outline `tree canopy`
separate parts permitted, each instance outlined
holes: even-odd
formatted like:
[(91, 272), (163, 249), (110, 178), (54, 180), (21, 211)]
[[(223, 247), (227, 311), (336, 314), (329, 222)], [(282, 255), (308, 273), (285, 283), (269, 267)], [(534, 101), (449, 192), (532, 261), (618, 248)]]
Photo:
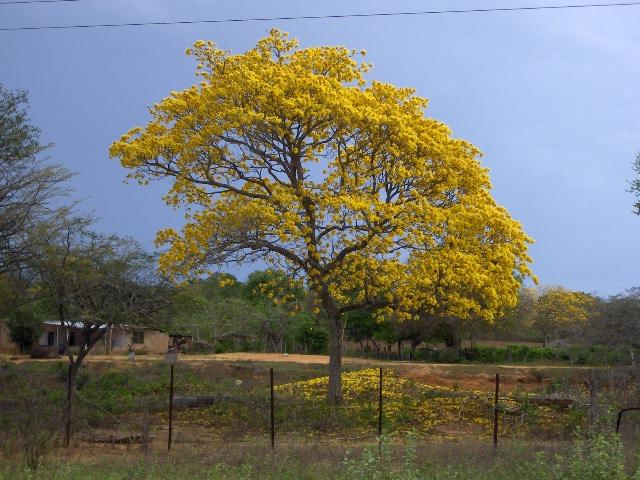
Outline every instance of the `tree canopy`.
[(31, 124), (28, 115), (28, 98), (26, 92), (22, 91), (13, 92), (6, 89), (0, 84), (0, 273), (4, 273), (20, 264), (28, 252), (28, 245), (32, 229), (55, 210), (52, 201), (67, 191), (66, 182), (71, 175), (67, 169), (59, 165), (47, 164), (40, 154), (50, 146), (40, 142), (40, 130)]
[(415, 90), (364, 79), (369, 66), (358, 58), (365, 53), (341, 47), (298, 48), (297, 41), (275, 29), (254, 48), (237, 56), (219, 49), (213, 41), (198, 41), (186, 52), (196, 58), (199, 84), (171, 94), (151, 109), (152, 120), (143, 128), (134, 128), (112, 144), (110, 152), (141, 184), (156, 179), (173, 179), (165, 200), (169, 205), (186, 208), (187, 223), (180, 233), (170, 228), (159, 233), (157, 241), (169, 247), (159, 260), (162, 270), (175, 276), (199, 274), (216, 265), (260, 259), (306, 280), (330, 321), (330, 399), (341, 399), (340, 380), (342, 313), (364, 308), (407, 318), (426, 311), (442, 315), (491, 318), (516, 302), (521, 278), (531, 275), (527, 250), (530, 239), (515, 220), (491, 198), (488, 171), (479, 164), (480, 151), (468, 141), (454, 138), (446, 125), (425, 115), (427, 100), (415, 94)]
[(593, 316), (598, 305), (598, 298), (583, 292), (573, 291), (560, 287), (549, 287), (538, 297), (532, 310), (533, 327), (537, 329), (544, 338), (545, 346), (551, 334), (565, 333), (569, 329), (580, 325), (584, 326), (589, 318)]

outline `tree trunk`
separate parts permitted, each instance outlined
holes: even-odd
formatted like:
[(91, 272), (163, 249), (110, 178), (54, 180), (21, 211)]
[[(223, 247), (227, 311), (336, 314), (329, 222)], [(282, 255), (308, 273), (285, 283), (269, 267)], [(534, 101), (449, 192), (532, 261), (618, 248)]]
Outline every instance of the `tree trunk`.
[(398, 360), (401, 361), (402, 361), (402, 340), (398, 339), (397, 341), (398, 351)]
[(75, 389), (76, 379), (78, 369), (78, 365), (71, 360), (68, 365), (67, 392), (67, 396), (65, 408), (65, 422), (63, 447), (69, 447), (70, 443), (72, 424), (72, 413), (73, 393)]
[(72, 412), (73, 398), (76, 386), (76, 380), (79, 369), (82, 364), (84, 359), (89, 353), (95, 344), (104, 337), (105, 331), (99, 329), (92, 332), (90, 328), (89, 330), (84, 332), (81, 346), (75, 358), (69, 349), (68, 342), (65, 331), (65, 346), (67, 351), (68, 359), (67, 399), (66, 399), (64, 420), (65, 420), (64, 436), (63, 447), (69, 447), (72, 428)]
[(329, 376), (328, 399), (330, 403), (338, 404), (342, 402), (343, 397), (342, 390), (341, 375), (342, 353), (342, 323), (340, 315), (336, 313), (329, 318), (329, 331), (330, 335), (329, 348)]

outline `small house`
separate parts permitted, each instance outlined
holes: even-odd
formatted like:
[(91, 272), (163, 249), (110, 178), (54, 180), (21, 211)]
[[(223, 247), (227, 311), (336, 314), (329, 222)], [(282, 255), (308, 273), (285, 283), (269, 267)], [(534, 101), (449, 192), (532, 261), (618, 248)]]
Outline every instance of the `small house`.
[[(167, 352), (169, 345), (169, 334), (156, 329), (124, 325), (108, 327), (105, 325), (100, 328), (106, 330), (103, 336), (92, 349), (91, 353), (98, 354), (116, 354), (127, 353), (130, 349), (140, 353), (160, 354)], [(36, 342), (38, 346), (48, 348), (52, 351), (60, 353), (64, 352), (64, 332), (66, 331), (67, 341), (70, 348), (82, 345), (84, 332), (82, 322), (74, 322), (70, 324), (63, 330), (59, 321), (48, 320), (43, 322), (43, 330)], [(16, 345), (11, 341), (8, 328), (0, 321), (0, 351), (11, 353), (18, 351)]]

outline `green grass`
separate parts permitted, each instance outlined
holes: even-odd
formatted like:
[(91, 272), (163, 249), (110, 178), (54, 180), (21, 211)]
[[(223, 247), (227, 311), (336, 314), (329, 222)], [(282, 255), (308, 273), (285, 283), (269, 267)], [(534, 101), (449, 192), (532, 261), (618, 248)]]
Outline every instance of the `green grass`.
[[(368, 380), (351, 384), (345, 379), (346, 404), (335, 409), (324, 402), (321, 381), (303, 382), (326, 374), (326, 366), (268, 362), (181, 362), (176, 369), (176, 395), (227, 395), (233, 398), (208, 409), (177, 411), (178, 440), (171, 455), (164, 455), (162, 437), (152, 444), (152, 453), (144, 459), (135, 445), (129, 449), (80, 443), (70, 450), (55, 448), (45, 457), (36, 475), (24, 465), (19, 438), (3, 443), (18, 431), (13, 401), (19, 400), (41, 413), (46, 406), (48, 417), (55, 420), (54, 430), (59, 428), (58, 417), (66, 383), (66, 363), (59, 362), (0, 363), (0, 408), (0, 421), (4, 437), (0, 438), (0, 479), (42, 478), (47, 479), (256, 479), (438, 479), (519, 480), (538, 479), (571, 480), (586, 479), (640, 480), (640, 475), (633, 471), (634, 456), (624, 458), (621, 445), (615, 437), (598, 437), (572, 444), (574, 427), (584, 424), (584, 408), (559, 412), (549, 430), (526, 430), (517, 440), (505, 430), (497, 455), (493, 453), (487, 430), (452, 441), (436, 441), (436, 432), (424, 431), (414, 440), (405, 440), (405, 431), (416, 431), (415, 415), (428, 416), (421, 409), (445, 402), (453, 407), (447, 412), (456, 426), (464, 420), (459, 412), (472, 408), (471, 399), (456, 407), (465, 394), (464, 389), (439, 389), (417, 384), (415, 379), (399, 378), (387, 394), (389, 417), (385, 417), (385, 432), (392, 434), (379, 456), (375, 440), (376, 414), (375, 385)], [(78, 425), (77, 443), (86, 428), (139, 432), (141, 413), (150, 409), (155, 427), (166, 426), (168, 368), (160, 362), (92, 362), (88, 363), (78, 377), (78, 397), (75, 409)], [(270, 366), (276, 368), (276, 382), (279, 386), (277, 416), (278, 440), (275, 454), (266, 447), (268, 426), (267, 390)], [(583, 374), (581, 369), (534, 368), (521, 370), (529, 375), (552, 378), (546, 388), (553, 392), (572, 387), (572, 377)], [(497, 369), (507, 376), (520, 368), (454, 365), (438, 367), (438, 372), (450, 379), (463, 375), (477, 375), (486, 380)], [(525, 417), (503, 417), (503, 429), (511, 422), (520, 430), (524, 421), (536, 426), (536, 410), (528, 406)], [(491, 416), (490, 404), (482, 400), (479, 411), (483, 418)], [(185, 432), (191, 424), (198, 427), (190, 440)], [(396, 365), (400, 377), (411, 365)], [(363, 368), (354, 364), (349, 369)]]
[[(232, 438), (265, 434), (268, 428), (268, 388), (269, 368), (274, 367), (277, 386), (296, 382), (294, 389), (278, 391), (276, 413), (279, 432), (285, 435), (293, 434), (371, 437), (375, 434), (377, 422), (377, 379), (368, 379), (356, 389), (358, 394), (350, 395), (350, 384), (345, 376), (345, 395), (349, 397), (343, 406), (337, 408), (326, 405), (321, 385), (312, 388), (313, 395), (305, 397), (300, 395), (307, 386), (305, 381), (326, 375), (326, 366), (289, 363), (261, 362), (220, 362), (194, 361), (180, 363), (175, 370), (175, 396), (215, 396), (221, 399), (211, 407), (176, 412), (174, 418), (178, 424), (191, 425), (207, 431), (205, 435)], [(152, 415), (152, 425), (167, 425), (169, 373), (167, 366), (160, 362), (113, 362), (106, 360), (87, 363), (78, 374), (75, 410), (78, 428), (88, 433), (93, 429), (110, 429), (139, 431), (141, 414), (149, 411)], [(488, 393), (482, 395), (459, 388), (453, 392), (425, 387), (415, 381), (402, 378), (411, 365), (398, 365), (399, 378), (390, 370), (385, 396), (386, 413), (384, 424), (385, 432), (397, 434), (412, 430), (424, 435), (448, 436), (450, 431), (476, 436), (487, 436), (490, 432), (492, 402)], [(67, 371), (65, 361), (57, 362), (41, 362), (5, 363), (0, 366), (0, 402), (15, 399), (15, 392), (20, 392), (23, 398), (34, 396), (53, 405), (61, 405), (65, 397)], [(535, 436), (556, 436), (570, 434), (574, 427), (584, 423), (583, 410), (565, 411), (530, 406), (523, 410), (524, 415), (505, 415), (501, 431), (504, 435)], [(453, 365), (439, 368), (443, 376), (454, 379), (461, 374), (486, 376), (487, 367)], [(557, 369), (528, 369), (530, 376), (554, 376), (557, 382), (574, 374), (575, 370)], [(11, 424), (11, 412), (5, 412), (3, 424)], [(344, 371), (363, 369), (361, 365), (349, 365)], [(502, 367), (507, 376), (515, 370)]]
[(380, 451), (376, 445), (356, 446), (330, 444), (304, 445), (271, 451), (263, 447), (255, 447), (239, 451), (228, 446), (216, 451), (178, 449), (168, 455), (157, 452), (145, 457), (128, 452), (86, 455), (81, 459), (74, 459), (61, 451), (56, 459), (45, 461), (36, 472), (26, 468), (16, 460), (3, 461), (0, 465), (0, 479), (99, 480), (140, 480), (144, 479), (201, 480), (226, 479), (231, 480), (258, 479), (389, 480), (448, 479), (503, 480), (638, 480), (640, 474), (632, 464), (626, 464), (623, 445), (617, 437), (610, 435), (596, 435), (588, 439), (583, 439), (571, 444), (558, 445), (512, 444), (502, 446), (495, 454), (489, 445), (446, 443), (424, 445), (409, 437), (402, 443), (384, 443)]

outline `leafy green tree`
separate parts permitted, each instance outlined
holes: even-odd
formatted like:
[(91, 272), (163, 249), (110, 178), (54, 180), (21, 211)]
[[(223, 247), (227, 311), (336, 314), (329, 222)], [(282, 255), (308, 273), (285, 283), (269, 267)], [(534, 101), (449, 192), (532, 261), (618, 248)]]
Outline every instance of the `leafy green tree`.
[(0, 85), (0, 273), (19, 268), (20, 264), (31, 252), (29, 245), (32, 240), (31, 232), (36, 225), (54, 213), (56, 201), (67, 193), (66, 183), (72, 174), (61, 165), (47, 163), (40, 155), (50, 146), (40, 142), (40, 130), (31, 124), (28, 113), (28, 97), (25, 91), (12, 92)]
[(345, 315), (345, 335), (348, 340), (359, 343), (362, 351), (365, 352), (365, 344), (372, 342), (375, 350), (379, 353), (378, 345), (375, 342), (376, 334), (380, 329), (380, 324), (376, 319), (372, 313), (366, 310), (357, 310), (359, 311), (350, 312)]
[(295, 330), (296, 321), (295, 316), (301, 309), (305, 296), (305, 292), (302, 284), (286, 275), (284, 272), (275, 270), (255, 271), (247, 278), (244, 287), (244, 295), (254, 305), (256, 326), (258, 331), (264, 336), (266, 345), (270, 351), (284, 351), (284, 342), (286, 337), (291, 337)]
[(177, 286), (171, 291), (171, 304), (169, 308), (169, 328), (172, 334), (176, 334), (193, 336), (196, 340), (200, 341), (200, 332), (204, 329), (199, 321), (208, 304), (209, 300), (205, 297), (199, 287), (199, 283), (190, 282), (185, 284)]
[(127, 324), (132, 325), (152, 324), (157, 326), (168, 295), (164, 282), (156, 273), (155, 257), (147, 252), (134, 240), (115, 236), (98, 234), (90, 230), (91, 222), (88, 218), (61, 215), (54, 221), (38, 226), (38, 242), (31, 245), (32, 253), (29, 257), (29, 268), (36, 272), (38, 284), (46, 301), (53, 307), (63, 332), (79, 325), (82, 331), (81, 339), (75, 349), (69, 348), (69, 341), (66, 334), (61, 335), (68, 362), (67, 400), (65, 410), (65, 432), (64, 443), (67, 447), (70, 441), (72, 400), (78, 371), (84, 360), (96, 343), (102, 339), (110, 326)]
[(393, 330), (396, 336), (396, 340), (398, 349), (398, 359), (403, 361), (403, 348), (404, 342), (408, 342), (411, 350), (410, 357), (408, 360), (412, 360), (414, 356), (416, 347), (424, 340), (425, 334), (425, 323), (423, 319), (419, 318), (414, 318), (407, 320), (395, 320), (393, 323)]
[(257, 309), (249, 300), (244, 297), (245, 286), (231, 275), (221, 273), (212, 275), (205, 279), (192, 280), (174, 288), (172, 294), (172, 302), (170, 315), (171, 329), (173, 333), (191, 335), (198, 341), (204, 340), (212, 343), (214, 348), (218, 348), (221, 342), (228, 344), (233, 343), (232, 338), (240, 338), (251, 339), (259, 333), (255, 327), (257, 313)]
[(326, 353), (328, 344), (328, 334), (325, 323), (321, 321), (318, 317), (307, 312), (299, 312), (294, 317), (295, 325), (294, 340), (304, 348), (305, 353), (315, 354)]
[(6, 322), (10, 332), (11, 341), (18, 345), (20, 353), (28, 352), (33, 346), (37, 338), (42, 332), (43, 328), (42, 324), (43, 318), (35, 314), (33, 310), (24, 307), (14, 311), (8, 321)]

